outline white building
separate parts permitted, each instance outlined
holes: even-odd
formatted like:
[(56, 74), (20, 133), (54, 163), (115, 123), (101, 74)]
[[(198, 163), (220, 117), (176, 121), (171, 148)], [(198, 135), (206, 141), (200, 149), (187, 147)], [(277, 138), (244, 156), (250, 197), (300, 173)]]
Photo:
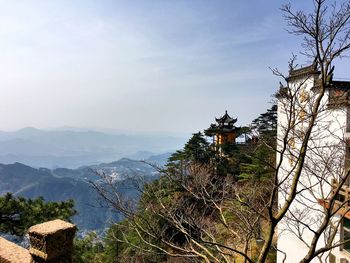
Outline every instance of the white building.
[[(346, 160), (349, 155), (349, 147), (346, 142), (347, 135), (350, 125), (350, 82), (334, 81), (330, 77), (328, 86), (322, 99), (314, 127), (311, 134), (305, 161), (298, 183), (297, 194), (285, 218), (278, 226), (277, 253), (277, 262), (295, 263), (300, 261), (308, 252), (311, 243), (315, 235), (315, 231), (319, 230), (327, 213), (334, 186), (344, 178), (347, 164)], [(292, 71), (287, 79), (288, 87), (281, 87), (278, 96), (278, 114), (277, 149), (283, 153), (277, 155), (277, 165), (282, 158), (279, 174), (279, 181), (280, 185), (278, 201), (279, 208), (284, 205), (290, 192), (290, 188), (298, 168), (298, 161), (302, 143), (309, 125), (313, 108), (320, 94), (319, 80), (320, 74), (313, 65)], [(335, 207), (344, 206), (330, 218), (336, 230), (333, 239), (328, 227), (317, 243), (317, 248), (323, 247), (330, 244), (330, 239), (333, 245), (339, 244), (350, 237), (350, 215), (347, 202), (342, 203), (350, 192), (348, 181), (336, 197)], [(311, 262), (320, 262), (341, 263), (350, 262), (350, 242), (333, 248), (330, 252), (322, 254)]]

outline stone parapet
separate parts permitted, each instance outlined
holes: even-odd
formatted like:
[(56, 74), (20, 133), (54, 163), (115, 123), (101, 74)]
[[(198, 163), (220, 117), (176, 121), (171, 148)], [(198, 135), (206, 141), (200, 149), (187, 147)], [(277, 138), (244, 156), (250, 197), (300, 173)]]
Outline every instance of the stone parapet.
[(76, 230), (76, 226), (70, 223), (58, 219), (33, 226), (28, 231), (30, 243), (30, 248), (27, 250), (17, 245), (2, 238), (0, 238), (0, 263), (45, 263), (43, 262), (52, 263), (68, 263), (72, 262), (73, 242)]
[(31, 256), (28, 250), (11, 242), (6, 240), (6, 239), (0, 237), (0, 263), (30, 263), (31, 261)]
[(28, 231), (30, 242), (30, 247), (29, 251), (32, 256), (34, 262), (71, 262), (71, 257), (73, 249), (73, 241), (76, 230), (76, 226), (70, 223), (58, 219), (33, 226)]

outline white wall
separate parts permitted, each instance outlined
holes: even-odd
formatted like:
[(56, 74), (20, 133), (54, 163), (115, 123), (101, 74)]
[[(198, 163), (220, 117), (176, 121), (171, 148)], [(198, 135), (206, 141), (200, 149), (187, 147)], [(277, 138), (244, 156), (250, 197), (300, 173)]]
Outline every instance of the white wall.
[[(278, 225), (278, 236), (277, 249), (286, 253), (286, 260), (284, 261), (285, 254), (277, 252), (277, 262), (295, 263), (300, 261), (307, 253), (308, 247), (313, 237), (312, 230), (316, 230), (322, 222), (323, 216), (323, 207), (318, 203), (319, 199), (326, 199), (331, 190), (329, 183), (343, 173), (344, 161), (345, 153), (344, 136), (346, 124), (346, 111), (342, 109), (329, 109), (327, 105), (328, 99), (328, 93), (326, 93), (322, 101), (317, 121), (310, 138), (306, 160), (298, 186), (299, 193), (290, 208), (286, 218)], [(277, 139), (278, 137), (277, 149), (281, 150), (283, 146), (282, 141), (286, 133), (286, 127), (291, 116), (287, 111), (290, 106), (294, 107), (292, 117), (295, 111), (295, 118), (296, 124), (288, 137), (289, 143), (286, 153), (283, 156), (283, 160), (279, 174), (279, 178), (280, 182), (284, 181), (279, 191), (278, 201), (279, 207), (283, 206), (289, 193), (291, 181), (295, 171), (295, 158), (291, 155), (298, 155), (303, 137), (303, 133), (309, 124), (307, 116), (311, 112), (315, 99), (319, 95), (312, 89), (314, 81), (314, 76), (309, 77), (292, 81), (289, 84), (292, 94), (295, 94), (296, 100), (291, 104), (285, 100), (279, 101), (278, 106), (278, 124)], [(318, 243), (318, 247), (323, 245), (323, 238)], [(307, 112), (303, 119), (302, 109)], [(277, 164), (281, 156), (277, 155)], [(317, 258), (314, 262), (320, 262)], [(323, 258), (321, 262), (327, 262)], [(308, 97), (307, 101), (304, 97)]]

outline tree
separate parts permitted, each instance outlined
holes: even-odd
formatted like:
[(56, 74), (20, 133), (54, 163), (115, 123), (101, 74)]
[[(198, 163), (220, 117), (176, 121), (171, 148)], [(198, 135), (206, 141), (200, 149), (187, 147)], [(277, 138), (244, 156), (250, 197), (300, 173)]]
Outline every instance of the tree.
[[(350, 1), (346, 2), (340, 6), (327, 4), (325, 0), (313, 0), (314, 10), (310, 15), (302, 11), (293, 11), (290, 4), (284, 5), (282, 10), (290, 27), (290, 33), (303, 37), (303, 55), (312, 62), (312, 66), (297, 70), (294, 56), (289, 63), (290, 73), (288, 77), (276, 69), (271, 70), (285, 82), (277, 94), (279, 120), (277, 132), (277, 144), (260, 137), (260, 142), (278, 155), (275, 162), (265, 161), (271, 170), (271, 177), (266, 180), (249, 180), (243, 183), (232, 181), (232, 177), (217, 174), (213, 166), (193, 164), (187, 167), (185, 174), (178, 170), (164, 171), (163, 177), (145, 188), (139, 206), (132, 211), (118, 198), (118, 194), (106, 200), (115, 208), (124, 212), (128, 219), (128, 230), (136, 234), (136, 243), (122, 233), (117, 240), (145, 252), (155, 251), (171, 257), (184, 258), (188, 262), (202, 261), (207, 262), (234, 262), (240, 259), (246, 262), (268, 262), (268, 258), (277, 250), (280, 256), (292, 256), (276, 246), (277, 230), (287, 228), (304, 244), (305, 250), (299, 252), (299, 262), (311, 262), (314, 258), (323, 262), (331, 250), (350, 241), (335, 239), (344, 216), (349, 211), (347, 198), (339, 200), (339, 195), (349, 176), (349, 169), (343, 165), (345, 153), (345, 143), (339, 131), (345, 131), (344, 123), (339, 123), (334, 131), (334, 123), (341, 110), (329, 111), (329, 94), (340, 94), (332, 79), (335, 60), (346, 55), (350, 47)], [(269, 122), (269, 115), (263, 115), (258, 122)], [(270, 129), (260, 126), (260, 133), (266, 133)], [(312, 211), (312, 216), (306, 216), (305, 211)], [(308, 230), (308, 239), (302, 234)], [(343, 210), (341, 215), (336, 214)]]
[(251, 127), (250, 127), (252, 135), (255, 136), (259, 137), (266, 136), (271, 137), (271, 141), (275, 142), (276, 141), (277, 125), (277, 106), (275, 103), (273, 106), (264, 113), (260, 114), (260, 116), (252, 121)]
[(168, 164), (169, 166), (174, 165), (180, 165), (185, 166), (190, 163), (205, 164), (209, 164), (212, 154), (209, 148), (209, 144), (201, 132), (192, 134), (192, 136), (185, 145), (183, 149), (174, 153), (169, 159), (170, 162)]
[(74, 201), (70, 200), (63, 202), (45, 202), (43, 198), (41, 197), (34, 199), (28, 199), (21, 197), (14, 197), (12, 194), (8, 193), (6, 195), (0, 197), (0, 232), (4, 232), (19, 236), (23, 236), (30, 226), (47, 221), (55, 219), (69, 220), (76, 212), (74, 209)]
[(248, 151), (244, 151), (247, 157), (246, 161), (242, 161), (240, 165), (240, 172), (239, 179), (247, 180), (262, 179), (268, 179), (272, 177), (275, 169), (277, 133), (277, 105), (274, 105), (264, 113), (260, 114), (260, 116), (252, 121), (248, 132), (251, 138), (248, 142), (250, 142), (251, 146)]
[[(95, 188), (111, 207), (123, 212), (127, 216), (126, 220), (111, 227), (106, 244), (108, 249), (106, 262), (110, 262), (113, 255), (121, 261), (137, 261), (140, 257), (149, 261), (161, 262), (169, 260), (169, 256), (176, 256), (177, 263), (182, 256), (185, 263), (191, 257), (195, 262), (199, 259), (221, 261), (226, 259), (221, 254), (222, 250), (219, 246), (211, 252), (211, 256), (207, 257), (205, 249), (199, 248), (197, 244), (187, 237), (187, 232), (198, 239), (206, 237), (221, 240), (224, 236), (228, 237), (235, 233), (234, 237), (236, 241), (235, 247), (243, 246), (245, 252), (249, 251), (252, 241), (259, 237), (260, 225), (259, 216), (246, 209), (241, 209), (239, 200), (245, 200), (256, 207), (260, 207), (258, 200), (264, 197), (269, 190), (269, 180), (261, 180), (266, 173), (265, 168), (255, 167), (259, 175), (255, 174), (255, 180), (237, 183), (237, 178), (230, 173), (218, 172), (217, 157), (225, 158), (214, 154), (200, 133), (196, 133), (186, 144), (183, 150), (177, 152), (171, 156), (166, 169), (160, 169), (161, 177), (157, 180), (146, 185), (143, 190), (138, 206), (134, 210), (130, 209), (131, 200), (126, 200), (118, 191), (117, 184), (107, 178), (104, 182), (109, 185), (94, 184)], [(245, 154), (238, 152), (235, 157), (239, 163), (249, 159)], [(269, 156), (261, 153), (260, 148), (253, 161), (258, 160), (258, 156)], [(181, 248), (181, 252), (176, 254), (169, 251), (169, 245), (173, 251)], [(256, 166), (263, 166), (263, 160), (254, 162)], [(237, 258), (234, 252), (226, 256), (226, 258)], [(253, 146), (257, 148), (262, 147), (258, 144)], [(237, 200), (238, 192), (241, 199)], [(207, 243), (204, 247), (211, 246)]]
[(90, 263), (105, 262), (107, 261), (103, 260), (103, 256), (104, 248), (101, 240), (100, 240), (95, 232), (89, 232), (84, 238), (80, 239), (75, 239), (74, 241), (74, 245), (73, 262), (78, 263)]

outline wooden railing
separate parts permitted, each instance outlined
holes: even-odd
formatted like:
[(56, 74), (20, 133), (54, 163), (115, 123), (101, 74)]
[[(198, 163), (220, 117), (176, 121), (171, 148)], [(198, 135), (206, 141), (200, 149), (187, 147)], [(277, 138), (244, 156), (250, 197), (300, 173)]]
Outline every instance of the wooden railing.
[[(350, 219), (350, 187), (345, 185), (343, 185), (336, 195), (339, 184), (336, 180), (332, 180), (332, 185), (331, 183), (332, 189), (332, 195), (336, 194), (335, 200), (334, 204), (332, 208), (336, 213), (344, 216)], [(327, 200), (319, 200), (319, 203), (323, 206), (328, 209), (330, 208), (330, 200), (325, 199)]]

